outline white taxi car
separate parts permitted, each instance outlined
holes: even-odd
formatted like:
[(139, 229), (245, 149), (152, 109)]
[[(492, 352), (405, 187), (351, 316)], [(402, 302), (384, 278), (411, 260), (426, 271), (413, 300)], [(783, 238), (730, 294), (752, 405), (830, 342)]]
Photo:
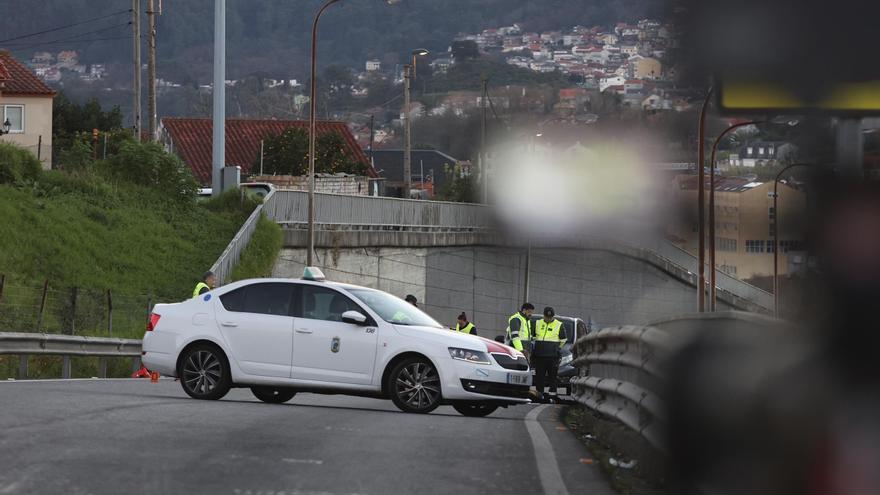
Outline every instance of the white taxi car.
[(298, 392), (356, 395), (390, 399), (405, 412), (426, 413), (445, 403), (467, 416), (486, 416), (500, 407), (529, 402), (530, 371), (525, 357), (515, 349), (490, 340), (448, 330), (419, 309), (385, 292), (360, 286), (327, 282), (318, 269), (306, 268), (304, 279), (251, 279), (230, 284), (181, 303), (155, 305), (143, 341), (143, 363), (148, 369), (179, 378), (185, 393), (196, 399), (220, 399), (233, 387), (249, 387), (258, 399), (271, 403), (287, 402)]

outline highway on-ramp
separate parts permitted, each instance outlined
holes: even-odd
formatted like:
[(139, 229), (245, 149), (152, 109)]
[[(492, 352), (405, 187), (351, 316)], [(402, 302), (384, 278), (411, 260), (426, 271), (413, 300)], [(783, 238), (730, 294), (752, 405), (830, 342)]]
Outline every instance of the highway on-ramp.
[(590, 454), (558, 419), (563, 407), (529, 405), (500, 409), (487, 418), (468, 418), (443, 405), (430, 415), (403, 414), (388, 401), (355, 397), (300, 394), (284, 405), (262, 404), (246, 389), (235, 389), (221, 401), (200, 401), (187, 398), (176, 381), (167, 378), (153, 384), (147, 379), (0, 382), (0, 493), (127, 494), (207, 493), (244, 495), (343, 494), (501, 494), (505, 493), (606, 495), (613, 493), (594, 466), (580, 462)]

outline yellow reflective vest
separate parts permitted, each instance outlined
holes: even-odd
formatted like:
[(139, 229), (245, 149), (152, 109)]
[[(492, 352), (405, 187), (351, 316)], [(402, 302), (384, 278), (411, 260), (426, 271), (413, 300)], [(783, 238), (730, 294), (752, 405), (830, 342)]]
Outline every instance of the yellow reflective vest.
[[(508, 340), (515, 349), (522, 351), (523, 349), (522, 341), (528, 342), (530, 338), (530, 328), (529, 321), (522, 313), (517, 312), (508, 319), (507, 335)], [(515, 331), (511, 331), (511, 322), (515, 319), (520, 320), (519, 330)]]
[(193, 292), (193, 297), (197, 297), (199, 296), (202, 289), (206, 289), (211, 290), (209, 286), (205, 283), (203, 282), (199, 282), (195, 287), (195, 288)]
[(468, 324), (463, 327), (460, 326), (460, 324), (456, 324), (456, 326), (455, 331), (468, 334), (472, 333), (473, 329), (475, 328), (473, 323), (469, 322), (468, 323)]
[(560, 347), (564, 345), (566, 341), (562, 328), (562, 322), (555, 319), (548, 323), (544, 319), (540, 319), (536, 323), (534, 338), (535, 342), (558, 342)]

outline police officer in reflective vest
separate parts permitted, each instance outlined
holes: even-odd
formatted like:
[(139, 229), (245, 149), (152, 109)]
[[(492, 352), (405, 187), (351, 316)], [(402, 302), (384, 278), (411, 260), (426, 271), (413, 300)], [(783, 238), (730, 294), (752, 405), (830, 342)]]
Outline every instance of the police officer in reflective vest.
[(560, 355), (560, 350), (566, 341), (565, 331), (561, 322), (555, 318), (555, 310), (551, 307), (545, 307), (543, 313), (543, 319), (537, 321), (534, 332), (534, 346), (532, 354), (532, 364), (535, 371), (535, 385), (539, 401), (545, 403), (544, 392), (544, 386), (549, 380), (550, 395), (555, 397), (557, 390), (556, 381)]
[(213, 272), (209, 271), (202, 275), (201, 281), (195, 286), (193, 293), (193, 297), (196, 297), (215, 288), (216, 282), (216, 278)]
[(532, 304), (526, 302), (521, 306), (521, 310), (509, 317), (507, 331), (507, 344), (524, 353), (527, 359), (529, 358), (530, 323), (530, 319), (535, 307)]
[(458, 316), (457, 323), (455, 329), (456, 332), (459, 332), (473, 335), (477, 335), (476, 329), (475, 325), (467, 320), (467, 315), (463, 312)]

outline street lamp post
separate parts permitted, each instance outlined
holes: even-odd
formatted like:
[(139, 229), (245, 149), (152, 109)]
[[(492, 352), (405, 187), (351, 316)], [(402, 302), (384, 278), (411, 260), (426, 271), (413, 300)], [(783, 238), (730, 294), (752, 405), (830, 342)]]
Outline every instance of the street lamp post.
[(716, 309), (716, 257), (715, 234), (715, 161), (717, 146), (728, 133), (740, 127), (761, 123), (764, 121), (748, 121), (731, 125), (719, 134), (713, 143), (710, 158), (709, 198), (708, 227), (709, 259), (709, 311), (713, 313)]
[[(318, 24), (321, 16), (327, 8), (341, 0), (327, 0), (318, 11), (313, 20), (311, 44), (311, 79), (309, 125), (309, 160), (308, 183), (308, 239), (307, 266), (312, 266), (314, 253), (315, 235), (314, 223), (315, 219), (315, 163), (316, 141), (316, 118), (317, 106), (316, 102), (317, 86), (317, 54), (316, 49)], [(401, 0), (384, 0), (387, 4), (392, 5), (397, 3)]]
[(429, 50), (422, 48), (418, 48), (413, 50), (412, 51), (412, 63), (413, 71), (412, 76), (414, 81), (417, 77), (417, 56), (426, 56), (430, 54)]
[[(775, 124), (779, 122), (772, 120), (756, 120), (736, 123), (730, 126), (720, 133), (713, 143), (710, 159), (709, 211), (709, 255), (710, 281), (710, 299), (709, 310), (713, 312), (716, 310), (716, 260), (715, 237), (715, 158), (718, 145), (725, 136), (730, 132), (738, 128), (751, 125), (769, 124)], [(784, 123), (792, 127), (797, 124), (797, 120), (789, 120)]]
[(411, 101), (411, 77), (410, 72), (411, 66), (405, 64), (403, 68), (404, 90), (404, 108), (403, 117), (404, 145), (403, 168), (404, 179), (403, 198), (410, 199), (411, 188), (412, 184), (411, 167), (411, 117), (410, 113)]
[(778, 188), (779, 180), (785, 172), (794, 167), (803, 166), (813, 166), (809, 163), (794, 163), (783, 168), (776, 176), (774, 180), (773, 201), (774, 242), (773, 251), (773, 268), (774, 272), (773, 283), (774, 309), (774, 317), (779, 318), (779, 284), (778, 263), (779, 241), (779, 219), (780, 217), (778, 207)]
[(313, 21), (311, 45), (311, 73), (309, 128), (309, 159), (308, 182), (308, 238), (307, 265), (312, 267), (315, 243), (314, 223), (315, 219), (315, 162), (316, 140), (316, 118), (317, 106), (316, 102), (317, 88), (317, 54), (316, 50), (318, 22), (321, 16), (327, 8), (340, 0), (327, 0), (318, 11)]
[(706, 115), (713, 91), (713, 87), (710, 86), (708, 90), (701, 108), (699, 121), (697, 142), (698, 152), (697, 164), (698, 178), (698, 284), (697, 292), (698, 294), (698, 312), (705, 312), (705, 294), (706, 290), (705, 269), (705, 179), (704, 158), (705, 125)]

